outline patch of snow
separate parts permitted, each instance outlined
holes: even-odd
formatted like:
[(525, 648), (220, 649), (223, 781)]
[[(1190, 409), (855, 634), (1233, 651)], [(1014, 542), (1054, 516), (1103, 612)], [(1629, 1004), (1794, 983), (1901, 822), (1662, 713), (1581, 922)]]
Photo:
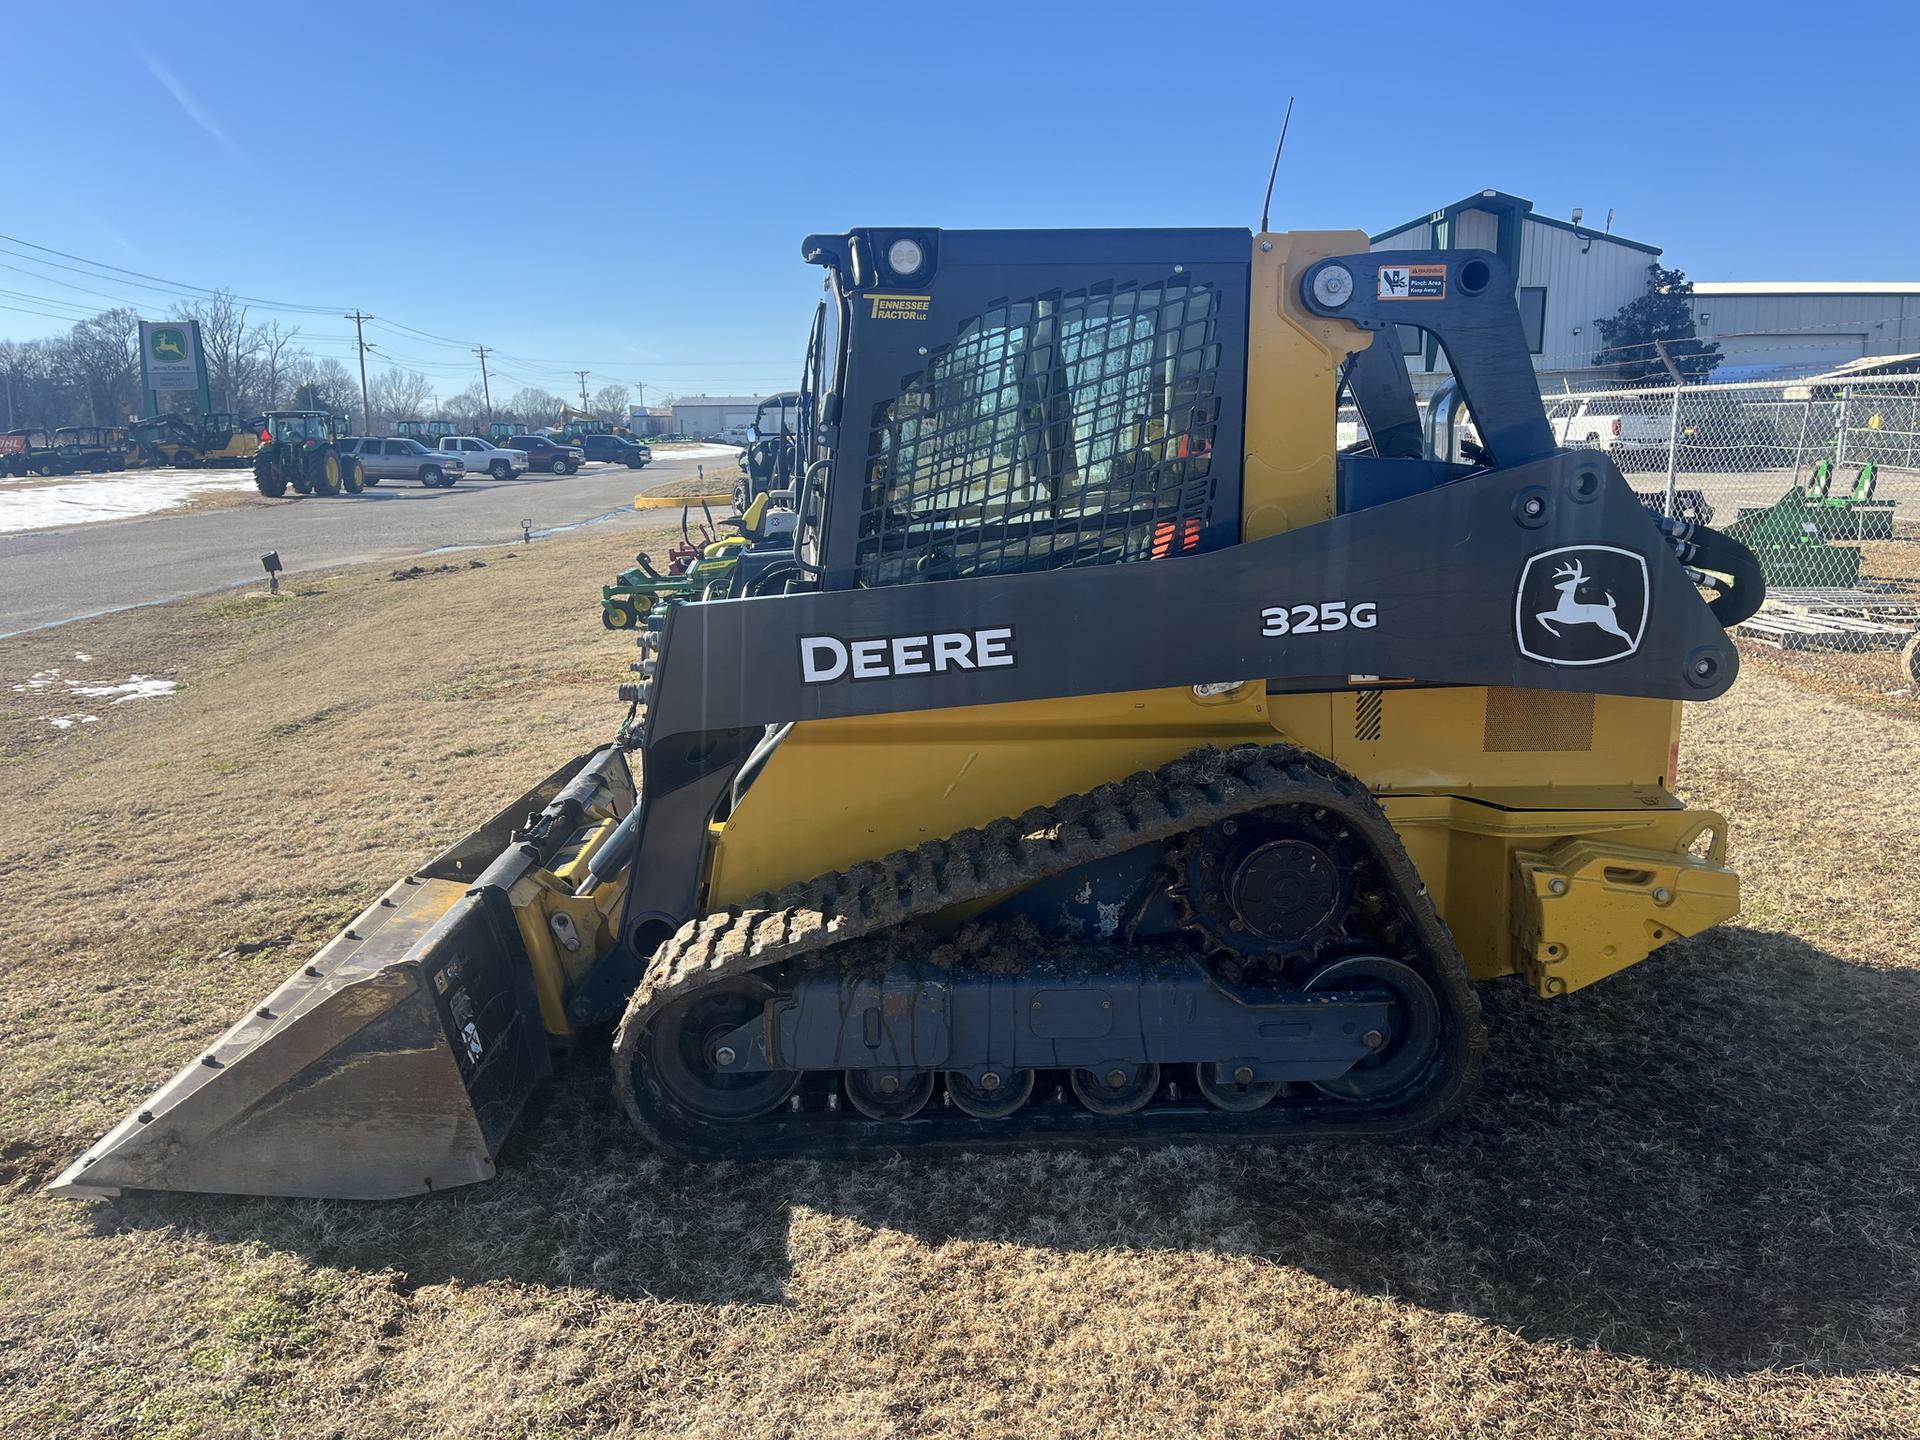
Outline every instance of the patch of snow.
[(704, 442), (655, 447), (654, 453), (656, 463), (672, 460), (685, 460), (702, 461), (722, 459), (737, 459), (743, 447), (736, 445), (709, 443)]
[(74, 653), (74, 659), (83, 663), (90, 663), (92, 659), (90, 655), (76, 650)]
[[(67, 695), (92, 699), (107, 699), (111, 706), (135, 700), (164, 697), (176, 692), (180, 685), (174, 680), (135, 674), (121, 684), (85, 684), (78, 678), (64, 677), (58, 669), (35, 673), (26, 680), (11, 687), (14, 693), (50, 692), (56, 685), (64, 686)], [(57, 728), (69, 728), (76, 723), (92, 723), (98, 718), (88, 715), (53, 717), (49, 722)]]
[(66, 716), (50, 717), (49, 724), (53, 727), (59, 729), (73, 728), (76, 724), (82, 725), (97, 723), (98, 717), (82, 713), (78, 713)]
[(177, 692), (178, 682), (167, 679), (134, 675), (127, 682), (118, 685), (92, 686), (81, 685), (71, 680), (67, 682), (70, 694), (91, 698), (114, 697), (109, 704), (117, 705), (129, 701), (166, 696)]
[(131, 472), (115, 478), (76, 479), (29, 486), (0, 485), (0, 534), (133, 517), (171, 509), (187, 503), (194, 495), (211, 491), (241, 491), (255, 488), (251, 471), (162, 470)]

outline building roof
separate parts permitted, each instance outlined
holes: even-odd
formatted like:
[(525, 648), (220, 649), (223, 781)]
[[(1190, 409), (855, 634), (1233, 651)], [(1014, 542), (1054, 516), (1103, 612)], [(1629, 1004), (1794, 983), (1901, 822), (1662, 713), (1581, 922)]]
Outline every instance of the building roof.
[(674, 401), (674, 408), (698, 406), (759, 406), (763, 397), (755, 396), (717, 396), (694, 395), (680, 397)]
[(1392, 234), (1419, 225), (1450, 218), (1464, 211), (1485, 208), (1518, 210), (1525, 220), (1574, 233), (1582, 237), (1640, 250), (1654, 256), (1662, 253), (1660, 248), (1614, 234), (1535, 213), (1531, 201), (1502, 191), (1486, 189), (1447, 206), (1370, 236), (1370, 243), (1377, 243)]
[(1726, 282), (1696, 281), (1693, 285), (1695, 295), (1732, 296), (1856, 295), (1889, 295), (1920, 294), (1920, 282), (1897, 282), (1795, 281), (1773, 282)]
[(1834, 367), (1829, 373), (1836, 376), (1855, 376), (1879, 373), (1888, 374), (1910, 374), (1920, 370), (1920, 354), (1905, 354), (1861, 357)]

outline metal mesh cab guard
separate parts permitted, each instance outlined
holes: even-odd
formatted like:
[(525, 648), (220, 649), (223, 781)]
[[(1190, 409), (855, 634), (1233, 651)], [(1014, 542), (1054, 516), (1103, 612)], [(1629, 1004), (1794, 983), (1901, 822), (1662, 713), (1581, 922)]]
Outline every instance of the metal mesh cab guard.
[[(845, 346), (823, 449), (834, 457), (817, 544), (823, 588), (874, 587), (1174, 557), (1224, 547), (1238, 537), (1250, 239), (1244, 230), (1135, 231), (860, 231), (808, 240), (810, 257), (830, 267)], [(927, 263), (910, 278), (888, 271), (886, 257), (902, 235), (911, 235)]]
[(1106, 284), (1003, 303), (967, 321), (893, 399), (874, 407), (857, 553), (860, 580), (870, 586), (1160, 557), (1195, 549), (1211, 515), (1219, 365), (1219, 293), (1213, 286), (1173, 277), (1159, 284)]

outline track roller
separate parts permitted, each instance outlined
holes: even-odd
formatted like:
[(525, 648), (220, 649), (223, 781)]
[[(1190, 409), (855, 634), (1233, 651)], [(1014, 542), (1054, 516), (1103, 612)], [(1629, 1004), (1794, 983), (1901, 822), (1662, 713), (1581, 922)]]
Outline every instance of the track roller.
[(847, 1097), (856, 1110), (873, 1120), (904, 1120), (918, 1113), (931, 1098), (935, 1076), (933, 1071), (885, 1071), (849, 1070), (843, 1075)]
[(1105, 1116), (1120, 1116), (1130, 1114), (1145, 1107), (1158, 1089), (1161, 1081), (1161, 1068), (1156, 1062), (1142, 1064), (1114, 1064), (1101, 1067), (1098, 1072), (1077, 1068), (1070, 1073), (1070, 1085), (1074, 1095), (1088, 1111)]
[(945, 1077), (948, 1095), (957, 1109), (970, 1116), (982, 1119), (1001, 1119), (1016, 1113), (1031, 1099), (1036, 1083), (1036, 1073), (1031, 1069), (1018, 1069), (1005, 1076), (989, 1070), (976, 1079), (958, 1071), (947, 1072)]

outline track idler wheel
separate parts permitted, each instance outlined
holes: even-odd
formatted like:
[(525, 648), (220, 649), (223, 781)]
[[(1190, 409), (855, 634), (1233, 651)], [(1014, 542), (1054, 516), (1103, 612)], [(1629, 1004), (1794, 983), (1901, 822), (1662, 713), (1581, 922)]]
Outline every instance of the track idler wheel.
[(1162, 1073), (1157, 1062), (1142, 1064), (1115, 1064), (1101, 1067), (1098, 1071), (1079, 1069), (1071, 1071), (1070, 1085), (1074, 1094), (1089, 1111), (1106, 1116), (1123, 1116), (1144, 1108), (1159, 1088)]
[(667, 1009), (642, 1038), (634, 1066), (634, 1086), (652, 1088), (664, 1102), (704, 1121), (737, 1122), (755, 1118), (776, 1109), (793, 1091), (799, 1079), (798, 1071), (722, 1072), (721, 1066), (729, 1057), (719, 1054), (721, 1039), (762, 1013), (770, 991), (763, 983), (742, 979), (699, 991)]
[(967, 1115), (982, 1119), (1001, 1119), (1016, 1113), (1030, 1100), (1036, 1085), (1036, 1073), (1030, 1069), (1022, 1069), (1005, 1076), (989, 1071), (976, 1081), (963, 1072), (951, 1071), (945, 1074), (947, 1093), (955, 1107)]
[(1430, 985), (1413, 967), (1399, 960), (1378, 956), (1354, 956), (1332, 962), (1313, 974), (1302, 987), (1308, 991), (1386, 991), (1392, 1002), (1389, 1033), (1366, 1040), (1373, 1053), (1336, 1079), (1311, 1082), (1328, 1096), (1355, 1101), (1375, 1101), (1388, 1096), (1421, 1075), (1440, 1044), (1440, 1005)]

